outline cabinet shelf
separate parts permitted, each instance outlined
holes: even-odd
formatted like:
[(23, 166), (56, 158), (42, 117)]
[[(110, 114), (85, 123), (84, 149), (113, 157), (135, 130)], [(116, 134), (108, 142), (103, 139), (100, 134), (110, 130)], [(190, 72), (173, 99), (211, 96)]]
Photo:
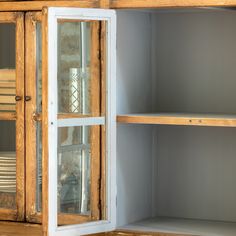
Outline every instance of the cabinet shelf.
[(181, 235), (221, 235), (230, 236), (235, 235), (236, 223), (219, 222), (215, 221), (200, 220), (188, 219), (178, 218), (160, 217), (152, 218), (137, 222), (121, 227), (118, 231), (129, 232), (127, 231), (140, 232), (146, 232), (144, 233), (153, 232), (162, 232), (164, 236), (168, 234)]
[(236, 127), (236, 115), (211, 114), (206, 114), (186, 113), (146, 113), (141, 114), (130, 114), (118, 115), (117, 118), (117, 122), (121, 123), (138, 124), (148, 124), (169, 125), (176, 125), (199, 126), (208, 126), (231, 127)]

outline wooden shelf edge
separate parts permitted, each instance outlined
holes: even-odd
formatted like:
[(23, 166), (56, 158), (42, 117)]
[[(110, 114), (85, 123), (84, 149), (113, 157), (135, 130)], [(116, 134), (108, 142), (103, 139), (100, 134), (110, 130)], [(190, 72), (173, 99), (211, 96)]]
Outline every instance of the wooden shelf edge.
[(217, 114), (215, 117), (211, 115), (210, 117), (204, 116), (205, 117), (199, 116), (190, 116), (192, 115), (187, 116), (163, 115), (131, 115), (118, 115), (117, 118), (117, 122), (119, 123), (136, 124), (147, 124), (168, 125), (174, 125), (195, 126), (206, 126), (227, 127), (236, 127), (236, 116), (234, 117), (230, 117), (225, 116), (217, 117)]
[(174, 8), (181, 7), (232, 7), (236, 6), (236, 1), (234, 0), (223, 1), (215, 0), (208, 1), (204, 0), (198, 0), (200, 1), (192, 0), (185, 1), (183, 0), (178, 0), (172, 1), (174, 0), (163, 0), (159, 1), (149, 0), (128, 0), (130, 1), (124, 0), (112, 0), (110, 4), (111, 9), (112, 8), (116, 8), (120, 9), (125, 8), (171, 8), (176, 7)]

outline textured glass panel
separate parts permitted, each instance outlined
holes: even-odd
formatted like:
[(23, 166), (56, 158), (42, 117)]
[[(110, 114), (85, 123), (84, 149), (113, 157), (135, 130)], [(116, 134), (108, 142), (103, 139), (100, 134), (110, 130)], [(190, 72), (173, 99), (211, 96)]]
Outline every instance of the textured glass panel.
[(86, 215), (90, 213), (90, 158), (91, 154), (90, 143), (90, 127), (74, 127), (58, 128), (58, 195), (58, 213), (73, 213), (82, 214)]
[(37, 112), (40, 113), (42, 112), (42, 30), (41, 26), (42, 26), (40, 22), (37, 22), (36, 25), (36, 79), (37, 93), (36, 97), (37, 107)]
[(0, 112), (13, 112), (16, 110), (15, 101), (16, 90), (15, 73), (15, 24), (11, 23), (12, 24), (8, 23), (9, 24), (0, 24)]
[(90, 114), (90, 79), (90, 52), (91, 30), (91, 22), (59, 22), (58, 25), (58, 113), (67, 113)]
[(15, 125), (15, 121), (0, 121), (0, 128), (1, 132), (0, 139), (0, 208), (6, 208), (11, 209), (16, 207), (16, 141), (15, 143), (16, 136)]
[[(42, 26), (41, 22), (37, 22), (36, 25), (36, 105), (37, 113), (41, 114), (42, 110)], [(42, 130), (41, 123), (37, 121), (36, 128), (36, 158), (37, 162), (36, 183), (36, 208), (39, 213), (42, 209)]]
[(41, 123), (38, 122), (36, 128), (37, 126), (36, 135), (36, 141), (37, 139), (36, 146), (36, 156), (37, 164), (36, 181), (36, 207), (38, 212), (40, 212), (42, 208), (42, 130)]

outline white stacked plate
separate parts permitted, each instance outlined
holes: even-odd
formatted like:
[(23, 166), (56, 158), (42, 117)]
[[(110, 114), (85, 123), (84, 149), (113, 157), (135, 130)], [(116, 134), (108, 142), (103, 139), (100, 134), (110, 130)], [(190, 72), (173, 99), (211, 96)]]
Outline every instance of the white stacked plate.
[(11, 193), (15, 193), (16, 191), (16, 154), (13, 152), (0, 152), (0, 192)]

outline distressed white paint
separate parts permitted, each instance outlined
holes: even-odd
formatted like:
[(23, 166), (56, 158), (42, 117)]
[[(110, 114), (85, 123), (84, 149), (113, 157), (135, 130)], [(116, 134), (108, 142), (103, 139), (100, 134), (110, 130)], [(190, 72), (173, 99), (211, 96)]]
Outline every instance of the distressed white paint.
[(105, 117), (89, 117), (87, 118), (80, 118), (62, 119), (58, 120), (57, 123), (58, 127), (65, 127), (82, 126), (100, 125), (105, 125)]
[[(116, 16), (114, 10), (91, 9), (69, 8), (48, 8), (48, 39), (49, 63), (48, 67), (49, 69), (48, 76), (49, 98), (48, 102), (49, 110), (48, 114), (49, 128), (49, 190), (48, 194), (49, 198), (49, 235), (52, 236), (67, 236), (65, 235), (75, 236), (112, 230), (115, 228), (116, 216), (116, 93), (115, 89), (116, 73)], [(104, 121), (104, 117), (99, 118), (71, 119), (57, 120), (57, 92), (57, 78), (57, 19), (92, 20), (97, 20), (106, 21), (107, 25), (107, 94), (107, 109), (106, 122)], [(107, 220), (100, 221), (68, 226), (60, 227), (57, 226), (57, 145), (57, 128), (67, 126), (87, 124), (103, 124), (106, 123), (107, 139), (106, 147), (107, 159), (107, 174), (106, 178), (107, 182)]]

